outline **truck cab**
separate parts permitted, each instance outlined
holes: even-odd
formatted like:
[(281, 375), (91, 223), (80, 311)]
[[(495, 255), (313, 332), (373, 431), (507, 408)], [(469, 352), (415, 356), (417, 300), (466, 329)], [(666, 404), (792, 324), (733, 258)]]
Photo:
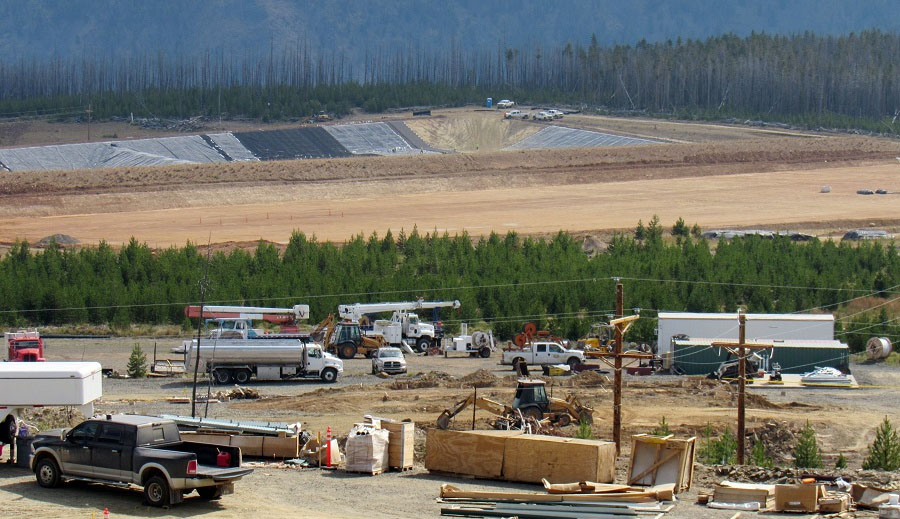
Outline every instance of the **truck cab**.
[(37, 330), (28, 331), (24, 330), (14, 332), (7, 332), (5, 335), (8, 345), (8, 356), (7, 360), (13, 362), (45, 362), (44, 353), (43, 341)]

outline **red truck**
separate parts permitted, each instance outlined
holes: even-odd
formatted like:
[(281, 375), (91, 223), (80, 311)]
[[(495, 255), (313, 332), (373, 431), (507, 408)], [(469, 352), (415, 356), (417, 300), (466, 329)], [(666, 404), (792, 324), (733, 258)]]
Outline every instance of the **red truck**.
[(37, 330), (28, 331), (24, 330), (14, 332), (6, 332), (5, 336), (8, 344), (8, 361), (31, 362), (45, 362), (43, 342)]

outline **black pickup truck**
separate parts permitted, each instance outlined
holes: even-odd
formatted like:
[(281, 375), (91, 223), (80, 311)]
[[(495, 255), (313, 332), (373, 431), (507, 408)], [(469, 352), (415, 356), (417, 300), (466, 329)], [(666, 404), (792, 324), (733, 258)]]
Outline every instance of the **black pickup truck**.
[(39, 485), (49, 488), (56, 487), (64, 480), (74, 479), (125, 487), (141, 486), (147, 503), (153, 506), (165, 506), (181, 502), (186, 494), (196, 489), (202, 499), (216, 499), (227, 493), (233, 493), (233, 483), (253, 470), (241, 468), (240, 448), (182, 441), (176, 425), (173, 421), (148, 416), (128, 415), (108, 415), (88, 420), (69, 430), (61, 429), (47, 431), (36, 436), (33, 442), (34, 452), (32, 467)]

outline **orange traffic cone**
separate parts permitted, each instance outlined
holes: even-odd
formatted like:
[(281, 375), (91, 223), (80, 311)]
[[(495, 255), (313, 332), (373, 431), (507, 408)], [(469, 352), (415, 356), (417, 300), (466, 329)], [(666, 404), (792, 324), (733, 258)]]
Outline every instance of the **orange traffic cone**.
[(332, 467), (332, 454), (331, 449), (332, 433), (329, 425), (326, 432), (326, 467)]

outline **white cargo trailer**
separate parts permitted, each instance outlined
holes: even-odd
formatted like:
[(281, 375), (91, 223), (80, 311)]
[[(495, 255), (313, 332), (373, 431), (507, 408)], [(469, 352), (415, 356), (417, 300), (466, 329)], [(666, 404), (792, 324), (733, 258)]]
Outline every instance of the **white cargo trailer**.
[(28, 408), (58, 406), (77, 407), (85, 417), (93, 416), (93, 403), (102, 396), (102, 378), (101, 365), (96, 362), (47, 362), (33, 363), (19, 362), (11, 363), (1, 362), (0, 367), (0, 443), (10, 443), (17, 427), (17, 423), (23, 411)]
[[(707, 313), (661, 312), (658, 314), (657, 353), (662, 357), (664, 367), (671, 367), (672, 337), (738, 340), (738, 317), (736, 313)], [(834, 340), (834, 326), (835, 320), (833, 314), (747, 314), (746, 331), (746, 339), (750, 341), (758, 339), (807, 340)]]

